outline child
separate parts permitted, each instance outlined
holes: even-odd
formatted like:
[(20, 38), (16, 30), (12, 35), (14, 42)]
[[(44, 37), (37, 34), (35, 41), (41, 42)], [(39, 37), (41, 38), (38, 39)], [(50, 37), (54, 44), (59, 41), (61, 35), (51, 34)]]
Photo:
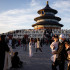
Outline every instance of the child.
[(18, 52), (15, 52), (13, 57), (12, 58), (12, 62), (11, 60), (12, 64), (12, 68), (18, 68), (22, 67), (23, 62), (21, 61), (20, 60), (19, 55), (18, 57)]
[[(58, 36), (56, 36), (58, 35), (54, 36), (54, 43), (53, 41), (51, 45), (50, 46), (50, 47), (52, 51), (52, 53), (56, 51), (57, 51), (58, 47), (58, 42), (59, 44), (58, 40)], [(54, 63), (57, 57), (57, 54), (53, 54), (53, 57), (52, 55), (51, 59)]]

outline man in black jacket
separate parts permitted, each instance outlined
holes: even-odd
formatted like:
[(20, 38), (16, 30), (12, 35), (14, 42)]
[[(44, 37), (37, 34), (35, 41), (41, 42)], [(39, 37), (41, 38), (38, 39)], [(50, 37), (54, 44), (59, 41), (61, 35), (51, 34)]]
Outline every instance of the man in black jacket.
[(59, 43), (57, 52), (52, 53), (54, 54), (58, 54), (58, 56), (55, 62), (52, 66), (52, 70), (57, 70), (57, 68), (55, 67), (59, 66), (59, 70), (64, 70), (65, 60), (65, 59), (67, 56), (67, 54), (65, 46), (65, 38), (63, 34), (62, 33), (59, 37)]

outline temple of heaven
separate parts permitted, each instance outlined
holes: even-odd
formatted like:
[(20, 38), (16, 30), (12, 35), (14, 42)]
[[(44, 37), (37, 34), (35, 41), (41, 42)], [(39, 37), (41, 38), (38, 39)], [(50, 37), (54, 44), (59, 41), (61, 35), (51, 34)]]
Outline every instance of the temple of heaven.
[(64, 26), (58, 22), (62, 19), (61, 18), (54, 15), (58, 13), (58, 11), (56, 10), (51, 8), (49, 5), (48, 0), (47, 3), (46, 7), (38, 11), (38, 13), (40, 16), (35, 18), (34, 20), (38, 23), (32, 25), (33, 28), (34, 26), (34, 29), (62, 29), (60, 28)]

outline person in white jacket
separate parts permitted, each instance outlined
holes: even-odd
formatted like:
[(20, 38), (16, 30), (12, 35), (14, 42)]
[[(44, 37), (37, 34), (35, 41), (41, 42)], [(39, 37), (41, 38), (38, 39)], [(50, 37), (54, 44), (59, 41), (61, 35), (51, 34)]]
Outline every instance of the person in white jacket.
[(32, 57), (33, 55), (33, 45), (32, 38), (30, 38), (29, 47), (29, 57)]

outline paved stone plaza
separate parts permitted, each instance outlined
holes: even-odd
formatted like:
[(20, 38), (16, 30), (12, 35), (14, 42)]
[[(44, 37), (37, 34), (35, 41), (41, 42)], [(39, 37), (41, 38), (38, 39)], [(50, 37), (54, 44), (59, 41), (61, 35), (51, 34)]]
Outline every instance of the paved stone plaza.
[(29, 51), (27, 47), (27, 51), (26, 52), (22, 50), (24, 49), (22, 47), (18, 47), (15, 49), (14, 50), (14, 51), (18, 51), (19, 53), (20, 58), (24, 63), (23, 67), (17, 70), (51, 70), (51, 64), (52, 64), (50, 59), (51, 55), (51, 51), (49, 45), (46, 46), (45, 44), (42, 48), (42, 50), (43, 52), (38, 51), (36, 54), (35, 49), (34, 47), (34, 56), (30, 58), (28, 52), (29, 54), (28, 50)]

